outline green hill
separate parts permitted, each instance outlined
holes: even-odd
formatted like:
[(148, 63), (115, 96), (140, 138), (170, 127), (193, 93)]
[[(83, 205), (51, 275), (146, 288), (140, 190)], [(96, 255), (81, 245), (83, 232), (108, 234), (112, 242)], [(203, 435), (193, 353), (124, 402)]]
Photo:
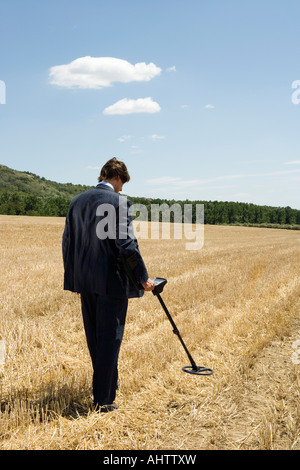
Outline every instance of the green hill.
[[(64, 217), (67, 213), (70, 201), (74, 196), (91, 188), (91, 186), (77, 185), (69, 183), (59, 183), (51, 181), (27, 171), (18, 171), (0, 164), (0, 214), (15, 215), (55, 216)], [(142, 204), (147, 207), (148, 217), (150, 221), (152, 204), (166, 205), (164, 210), (168, 210), (174, 203), (179, 204), (184, 212), (184, 204), (193, 204), (193, 214), (196, 204), (204, 204), (204, 223), (209, 224), (240, 225), (280, 228), (300, 229), (300, 210), (284, 207), (261, 206), (249, 203), (214, 201), (180, 201), (161, 199), (148, 199), (141, 197), (134, 197), (128, 196), (134, 204)], [(193, 222), (197, 221), (193, 215)], [(162, 217), (162, 211), (159, 216)]]
[(59, 183), (48, 180), (33, 173), (25, 171), (18, 171), (3, 165), (0, 165), (0, 192), (17, 192), (35, 195), (39, 197), (61, 197), (70, 199), (76, 195), (90, 188), (90, 186), (76, 185), (69, 183)]

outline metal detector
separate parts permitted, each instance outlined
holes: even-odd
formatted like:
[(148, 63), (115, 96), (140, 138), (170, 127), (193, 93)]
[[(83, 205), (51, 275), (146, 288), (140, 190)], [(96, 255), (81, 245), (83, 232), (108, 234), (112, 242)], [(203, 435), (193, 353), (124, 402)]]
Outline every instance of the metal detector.
[(191, 363), (191, 366), (185, 366), (181, 369), (186, 372), (197, 375), (213, 375), (213, 370), (209, 368), (197, 366), (186, 346), (173, 319), (172, 318), (163, 300), (160, 295), (163, 289), (167, 282), (167, 280), (163, 278), (154, 278), (155, 287), (153, 291), (152, 290), (153, 295), (157, 296), (157, 297), (169, 320), (173, 328), (173, 332), (177, 335)]
[[(157, 297), (169, 320), (173, 328), (173, 332), (177, 335), (191, 363), (191, 366), (185, 366), (181, 369), (185, 372), (197, 375), (213, 375), (213, 370), (209, 368), (197, 366), (186, 346), (167, 308), (160, 295), (163, 289), (167, 282), (166, 278), (157, 278), (153, 279), (155, 286), (152, 292)], [(118, 269), (124, 271), (128, 277), (131, 283), (134, 288), (140, 290), (144, 288), (137, 283), (133, 271), (137, 263), (134, 255), (126, 258), (124, 257), (119, 257), (116, 264)]]

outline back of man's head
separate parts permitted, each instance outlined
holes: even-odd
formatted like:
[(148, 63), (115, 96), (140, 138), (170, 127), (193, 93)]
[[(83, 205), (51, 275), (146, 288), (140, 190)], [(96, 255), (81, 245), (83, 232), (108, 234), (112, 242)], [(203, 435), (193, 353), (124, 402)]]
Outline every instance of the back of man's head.
[(130, 178), (126, 165), (121, 161), (114, 157), (112, 159), (108, 160), (102, 168), (99, 176), (98, 179), (99, 182), (104, 181), (110, 180), (115, 178), (120, 177), (123, 183), (125, 183), (129, 182)]

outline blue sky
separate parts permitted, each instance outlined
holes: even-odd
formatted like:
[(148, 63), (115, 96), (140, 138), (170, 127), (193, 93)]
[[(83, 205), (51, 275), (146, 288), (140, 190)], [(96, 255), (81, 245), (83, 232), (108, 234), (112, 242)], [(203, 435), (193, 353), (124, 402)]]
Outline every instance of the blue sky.
[(150, 0), (84, 0), (0, 0), (0, 80), (6, 86), (5, 104), (0, 104), (0, 162), (15, 169), (30, 171), (51, 180), (96, 185), (100, 167), (113, 155), (126, 162), (132, 180), (123, 188), (127, 195), (173, 199), (224, 200), (300, 208), (300, 147), (299, 138), (300, 116), (300, 74), (299, 1), (259, 0), (246, 1), (234, 0)]

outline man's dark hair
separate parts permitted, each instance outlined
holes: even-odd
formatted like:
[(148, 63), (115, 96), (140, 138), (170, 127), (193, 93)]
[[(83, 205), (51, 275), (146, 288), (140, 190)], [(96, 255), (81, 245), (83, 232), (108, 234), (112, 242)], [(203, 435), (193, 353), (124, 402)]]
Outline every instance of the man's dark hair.
[(102, 167), (99, 178), (98, 179), (99, 182), (109, 180), (115, 178), (120, 177), (123, 183), (129, 182), (130, 178), (126, 165), (121, 161), (114, 157), (106, 162), (106, 164)]

